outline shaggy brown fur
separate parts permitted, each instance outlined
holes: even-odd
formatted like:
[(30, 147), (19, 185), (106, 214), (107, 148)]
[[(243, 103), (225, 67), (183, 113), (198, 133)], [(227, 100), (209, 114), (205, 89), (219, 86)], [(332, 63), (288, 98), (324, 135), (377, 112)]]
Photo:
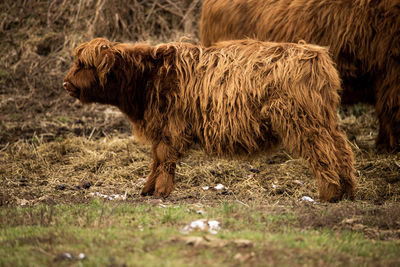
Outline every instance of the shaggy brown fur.
[(203, 44), (208, 46), (217, 41), (255, 37), (261, 40), (283, 42), (297, 42), (302, 39), (307, 42), (330, 47), (330, 51), (336, 63), (344, 85), (342, 103), (351, 104), (358, 102), (368, 102), (374, 104), (380, 125), (379, 134), (376, 141), (377, 147), (387, 151), (400, 150), (400, 0), (338, 0), (332, 1), (310, 0), (204, 0), (203, 5), (200, 29)]
[(130, 45), (110, 42), (104, 39), (95, 39), (78, 47), (75, 53), (76, 61), (64, 80), (64, 87), (70, 94), (84, 102), (95, 102), (114, 105), (127, 115), (133, 125), (134, 135), (152, 144), (153, 161), (148, 179), (142, 193), (163, 196), (169, 195), (173, 188), (176, 162), (193, 143), (199, 143), (207, 153), (219, 156), (251, 156), (261, 152), (273, 151), (280, 143), (289, 151), (306, 159), (311, 166), (314, 175), (318, 182), (320, 198), (324, 201), (336, 201), (344, 195), (353, 196), (355, 183), (352, 152), (343, 133), (338, 126), (337, 109), (339, 102), (340, 79), (325, 48), (303, 44), (273, 43), (245, 40), (222, 43), (209, 48), (183, 43), (163, 44), (155, 47), (144, 44)]

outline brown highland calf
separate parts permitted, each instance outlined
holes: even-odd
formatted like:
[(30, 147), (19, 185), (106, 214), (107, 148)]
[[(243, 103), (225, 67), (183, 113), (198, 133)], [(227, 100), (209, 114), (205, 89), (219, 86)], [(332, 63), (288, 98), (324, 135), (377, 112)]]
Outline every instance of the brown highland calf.
[(337, 65), (344, 87), (342, 98), (343, 104), (353, 104), (359, 102), (374, 103), (380, 126), (376, 144), (378, 148), (389, 152), (400, 150), (400, 0), (291, 0), (204, 0), (203, 4), (200, 28), (203, 45), (208, 46), (218, 41), (247, 38), (257, 38), (264, 41), (289, 42), (297, 42), (301, 40), (311, 43), (329, 47), (332, 56)]
[(134, 135), (141, 140), (152, 144), (153, 164), (142, 193), (166, 197), (173, 189), (176, 163), (192, 144), (198, 143), (211, 155), (232, 157), (249, 156), (273, 151), (280, 144), (290, 152), (307, 160), (318, 183), (320, 200), (325, 201), (336, 201), (344, 196), (352, 198), (354, 192), (355, 182), (353, 164), (353, 155), (343, 132), (338, 125), (337, 111), (339, 103), (340, 78), (325, 48), (304, 44), (274, 43), (247, 40), (224, 42), (208, 48), (180, 42), (153, 46), (146, 44), (130, 44), (115, 43), (99, 38), (79, 46), (75, 52), (75, 63), (65, 78), (63, 86), (69, 94), (85, 103), (94, 102), (117, 106), (132, 122)]

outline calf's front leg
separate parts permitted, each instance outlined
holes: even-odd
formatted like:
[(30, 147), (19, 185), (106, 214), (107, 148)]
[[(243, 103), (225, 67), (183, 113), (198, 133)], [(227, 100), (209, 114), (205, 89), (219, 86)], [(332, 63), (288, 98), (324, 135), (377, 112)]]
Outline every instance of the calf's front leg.
[(167, 197), (172, 191), (174, 187), (174, 177), (175, 173), (176, 163), (178, 159), (178, 154), (175, 149), (168, 145), (162, 142), (153, 145), (152, 150), (153, 162), (151, 166), (151, 171), (148, 177), (145, 185), (141, 193), (143, 195), (153, 195), (157, 197)]

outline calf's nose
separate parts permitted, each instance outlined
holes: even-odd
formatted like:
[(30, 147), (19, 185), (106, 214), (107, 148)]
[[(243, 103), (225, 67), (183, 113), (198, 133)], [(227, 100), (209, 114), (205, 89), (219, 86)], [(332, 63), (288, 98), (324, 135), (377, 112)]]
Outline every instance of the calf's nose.
[(63, 82), (63, 88), (66, 89), (67, 89), (67, 82)]

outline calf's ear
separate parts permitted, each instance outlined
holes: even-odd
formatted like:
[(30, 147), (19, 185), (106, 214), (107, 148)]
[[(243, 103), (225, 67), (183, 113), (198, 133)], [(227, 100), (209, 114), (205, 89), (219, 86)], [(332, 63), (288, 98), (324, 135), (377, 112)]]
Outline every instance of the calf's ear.
[(107, 81), (107, 75), (111, 70), (115, 64), (117, 59), (116, 52), (106, 46), (102, 46), (99, 54), (95, 62), (95, 66), (97, 70), (98, 73), (99, 81), (102, 87), (104, 87)]

